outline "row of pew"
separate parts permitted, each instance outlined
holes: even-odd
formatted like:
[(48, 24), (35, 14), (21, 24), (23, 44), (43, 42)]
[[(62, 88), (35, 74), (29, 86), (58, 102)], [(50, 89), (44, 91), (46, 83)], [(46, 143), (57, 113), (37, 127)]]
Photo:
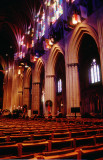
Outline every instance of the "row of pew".
[[(36, 141), (30, 140), (32, 141), (25, 141), (21, 143), (16, 143), (8, 144), (10, 143), (0, 145), (0, 152), (1, 158), (6, 158), (8, 155), (10, 158), (11, 159), (15, 159), (19, 157), (21, 157), (21, 159), (24, 155), (29, 157), (29, 155), (35, 157), (35, 152), (37, 155), (37, 152), (39, 157), (41, 155), (48, 159), (48, 156), (53, 156), (57, 159), (58, 158), (54, 156), (57, 156), (61, 159), (59, 156), (59, 155), (63, 156), (64, 153), (67, 154), (72, 152), (76, 152), (76, 157), (79, 153), (79, 158), (80, 156), (80, 152), (77, 151), (80, 151), (86, 153), (83, 151), (89, 151), (94, 149), (94, 151), (101, 151), (98, 149), (103, 149), (103, 136), (90, 136), (92, 137), (78, 138), (63, 138), (48, 140), (44, 139)], [(99, 139), (99, 142), (96, 141)], [(72, 156), (68, 158), (72, 158)], [(65, 151), (66, 151), (68, 152), (65, 153)], [(102, 156), (103, 156), (103, 155), (99, 155)], [(65, 156), (64, 158), (66, 158)], [(50, 159), (52, 159), (51, 157)], [(103, 153), (103, 150), (102, 151)]]
[(2, 118), (1, 120), (0, 118), (0, 158), (5, 159), (79, 159), (98, 159), (103, 158), (103, 120), (99, 119), (100, 120), (88, 119), (62, 119), (52, 120), (38, 119), (34, 120), (28, 119), (30, 120), (20, 119), (6, 119)]

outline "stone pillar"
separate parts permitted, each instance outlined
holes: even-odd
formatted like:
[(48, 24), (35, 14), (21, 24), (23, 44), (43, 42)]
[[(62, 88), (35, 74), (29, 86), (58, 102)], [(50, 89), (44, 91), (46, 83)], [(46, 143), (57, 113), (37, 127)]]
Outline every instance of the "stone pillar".
[(18, 91), (19, 104), (20, 107), (24, 106), (23, 105), (23, 91)]
[[(99, 44), (98, 48), (100, 49), (100, 57), (101, 71), (101, 76), (102, 80), (101, 78), (102, 84), (103, 87), (103, 16), (101, 15), (99, 15), (97, 20), (98, 34), (99, 40)], [(101, 103), (101, 113), (103, 117), (103, 103)]]
[(27, 105), (27, 109), (29, 109), (29, 106), (30, 102), (29, 101), (30, 97), (29, 92), (30, 88), (24, 87), (23, 92), (23, 105), (27, 104), (25, 105)]
[(23, 105), (27, 104), (25, 105), (27, 105), (27, 111), (29, 109), (30, 105), (30, 91), (29, 93), (30, 89), (30, 77), (28, 75), (28, 71), (26, 70), (24, 70), (24, 78), (23, 85), (24, 83), (23, 90)]
[(22, 107), (23, 105), (23, 74), (21, 73), (22, 74), (18, 74), (18, 97), (19, 107)]
[(4, 75), (3, 90), (4, 91), (3, 96), (3, 110), (6, 109), (6, 105), (7, 95), (7, 74)]
[(66, 88), (67, 90), (67, 95), (66, 93), (67, 97), (67, 117), (70, 116), (71, 116), (71, 108), (73, 105), (73, 91), (72, 86), (73, 88), (73, 84), (72, 77), (73, 79), (72, 72), (72, 66), (69, 66), (68, 64), (67, 70), (67, 74), (66, 78), (67, 84), (66, 82), (67, 86)]
[[(76, 113), (71, 113), (71, 108), (76, 107), (74, 108), (79, 107), (80, 107), (80, 90), (79, 79), (78, 68), (78, 64), (76, 63), (71, 63), (73, 64), (68, 64), (67, 73), (68, 71), (67, 80), (67, 116), (74, 116), (75, 114)], [(76, 115), (79, 116), (81, 115), (77, 113)]]
[(40, 114), (40, 82), (35, 82), (33, 83), (32, 84), (32, 114), (33, 112), (34, 111), (38, 111), (38, 114)]
[(11, 100), (12, 110), (18, 109), (17, 108), (19, 105), (18, 92), (18, 84), (19, 86), (18, 79), (18, 71), (16, 66), (14, 65), (12, 74), (13, 78), (12, 83), (12, 91)]
[[(52, 102), (52, 106), (51, 111), (52, 117), (55, 117), (55, 113), (56, 111), (55, 106), (56, 108), (55, 104), (55, 100), (56, 96), (54, 95), (56, 95), (55, 82), (55, 75), (46, 75), (45, 84), (45, 103), (47, 100), (51, 100)], [(48, 115), (48, 111), (46, 105), (45, 107), (45, 114), (46, 118)]]
[(103, 19), (103, 17), (100, 16), (101, 19), (98, 19), (97, 23), (98, 29), (99, 45), (100, 51), (100, 58), (101, 70), (102, 82), (102, 86), (103, 84), (103, 24), (102, 26), (103, 22), (103, 21), (100, 20)]
[(4, 87), (3, 103), (3, 109), (7, 109), (11, 111), (12, 112), (11, 100), (12, 98), (12, 81), (13, 77), (12, 72), (13, 72), (12, 67), (11, 69), (9, 64), (7, 72), (5, 74), (3, 87)]

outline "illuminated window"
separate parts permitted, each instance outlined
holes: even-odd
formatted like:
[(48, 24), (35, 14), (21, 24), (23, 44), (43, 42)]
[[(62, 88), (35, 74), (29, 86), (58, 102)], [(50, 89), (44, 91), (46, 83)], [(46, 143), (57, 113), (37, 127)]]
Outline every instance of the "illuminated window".
[(63, 0), (54, 0), (54, 2), (51, 1), (51, 3), (49, 3), (49, 7), (48, 20), (48, 21), (49, 26), (51, 21), (53, 25), (59, 17), (63, 14)]
[(100, 69), (98, 64), (97, 66), (96, 59), (93, 59), (92, 64), (91, 62), (90, 75), (90, 83), (93, 83), (91, 84), (95, 83), (100, 82)]
[[(39, 38), (40, 39), (45, 34), (45, 12), (43, 8), (42, 14), (41, 13), (38, 14), (38, 17), (36, 21), (37, 22), (36, 39), (38, 39)], [(42, 15), (40, 16), (40, 14)], [(39, 11), (40, 12), (40, 11)]]
[(62, 91), (62, 81), (63, 80), (59, 79), (58, 84), (58, 93), (61, 93)]

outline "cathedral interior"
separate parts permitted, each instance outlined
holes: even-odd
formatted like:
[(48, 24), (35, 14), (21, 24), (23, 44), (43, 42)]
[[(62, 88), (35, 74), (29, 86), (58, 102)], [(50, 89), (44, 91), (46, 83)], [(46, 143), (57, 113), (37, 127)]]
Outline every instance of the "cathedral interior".
[(84, 159), (103, 160), (103, 63), (103, 0), (14, 0), (3, 0), (0, 4), (0, 159), (75, 159), (80, 160)]

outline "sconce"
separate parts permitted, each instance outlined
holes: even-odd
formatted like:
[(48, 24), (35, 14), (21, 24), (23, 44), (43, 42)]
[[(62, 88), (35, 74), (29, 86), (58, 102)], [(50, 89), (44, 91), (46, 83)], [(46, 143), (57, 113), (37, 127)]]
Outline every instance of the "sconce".
[(72, 19), (72, 24), (75, 25), (81, 22), (80, 15), (77, 14), (73, 14)]
[(39, 57), (35, 55), (35, 56), (30, 54), (30, 62), (34, 63), (35, 62), (37, 61)]
[(18, 75), (20, 75), (21, 74), (21, 70), (19, 69), (18, 71)]
[(52, 37), (49, 39), (45, 39), (44, 43), (43, 41), (44, 50), (48, 50), (51, 49), (52, 45), (53, 47), (54, 42), (54, 38)]

